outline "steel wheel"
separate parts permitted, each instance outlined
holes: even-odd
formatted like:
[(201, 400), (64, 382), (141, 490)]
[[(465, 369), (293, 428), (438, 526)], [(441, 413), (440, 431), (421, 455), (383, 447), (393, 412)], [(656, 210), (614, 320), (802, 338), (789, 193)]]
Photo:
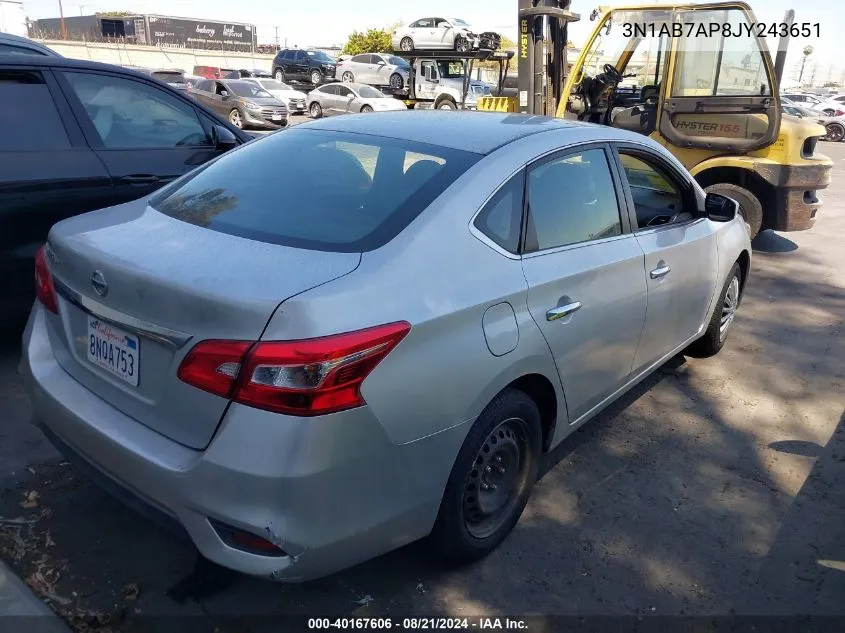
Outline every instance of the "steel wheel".
[(310, 107), (309, 110), (311, 116), (316, 119), (322, 117), (322, 110), (320, 104), (316, 102), (313, 102)]
[(838, 123), (831, 123), (826, 126), (826, 133), (824, 140), (828, 141), (837, 142), (842, 141), (845, 136), (845, 126)]
[(352, 73), (347, 71), (343, 73), (342, 78), (341, 78), (343, 82), (351, 83), (354, 82), (354, 77)]
[(738, 276), (734, 276), (731, 280), (724, 298), (721, 313), (719, 331), (720, 342), (724, 340), (734, 319), (739, 302), (740, 284)]
[(412, 39), (409, 37), (403, 37), (400, 42), (400, 50), (405, 51), (403, 52), (408, 52), (412, 51), (414, 47)]
[(240, 113), (238, 109), (233, 109), (229, 114), (229, 122), (241, 130), (243, 127), (243, 120)]
[(320, 84), (322, 77), (322, 75), (319, 70), (313, 70), (310, 74), (311, 83), (315, 85), (316, 85)]
[(510, 418), (500, 424), (488, 435), (477, 454), (471, 471), (465, 482), (463, 498), (463, 512), (465, 528), (470, 535), (478, 539), (485, 539), (495, 532), (510, 518), (530, 473), (528, 454), (530, 450), (527, 423), (519, 418)]

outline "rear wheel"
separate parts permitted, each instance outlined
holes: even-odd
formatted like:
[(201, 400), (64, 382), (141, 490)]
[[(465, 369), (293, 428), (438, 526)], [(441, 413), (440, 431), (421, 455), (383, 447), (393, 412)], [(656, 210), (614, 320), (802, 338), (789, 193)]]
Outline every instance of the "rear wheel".
[(837, 142), (842, 141), (845, 136), (845, 126), (839, 123), (830, 123), (825, 126), (826, 134), (822, 139), (826, 141)]
[(430, 542), (443, 557), (455, 562), (469, 562), (486, 556), (504, 540), (519, 519), (538, 475), (541, 440), (541, 419), (536, 403), (522, 391), (506, 388), (487, 406), (471, 428), (460, 450), (448, 480)]
[(704, 336), (690, 345), (684, 353), (690, 356), (700, 358), (713, 356), (719, 352), (723, 346), (734, 321), (735, 315), (741, 299), (742, 279), (742, 269), (736, 262), (731, 269), (707, 327)]
[(743, 187), (729, 183), (717, 183), (704, 188), (707, 193), (717, 193), (736, 200), (739, 204), (739, 211), (745, 221), (749, 227), (749, 233), (752, 240), (758, 234), (762, 226), (763, 214), (762, 202), (750, 191)]
[(413, 40), (409, 37), (403, 37), (400, 42), (400, 50), (406, 52), (413, 51), (414, 47)]
[(314, 102), (309, 106), (309, 111), (312, 118), (317, 119), (322, 117), (322, 109), (319, 103)]
[(240, 112), (237, 108), (233, 108), (230, 112), (228, 118), (229, 122), (236, 127), (243, 130), (244, 124), (243, 119)]
[(351, 72), (347, 71), (342, 74), (341, 80), (344, 82), (350, 83), (354, 82), (354, 76)]

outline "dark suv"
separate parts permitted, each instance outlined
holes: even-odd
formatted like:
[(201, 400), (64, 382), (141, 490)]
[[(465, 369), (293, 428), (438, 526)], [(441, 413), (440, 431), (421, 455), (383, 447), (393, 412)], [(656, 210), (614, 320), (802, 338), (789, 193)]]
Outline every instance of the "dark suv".
[(51, 56), (0, 53), (0, 109), (3, 113), (0, 137), (0, 277), (3, 281), (3, 293), (0, 302), (0, 329), (17, 324), (28, 312), (36, 295), (32, 279), (33, 259), (54, 223), (75, 215), (141, 198), (232, 148), (250, 141), (252, 137), (219, 118), (213, 111), (149, 75), (116, 66)]
[(274, 78), (281, 82), (296, 81), (318, 85), (334, 78), (336, 70), (337, 61), (322, 51), (297, 49), (280, 49), (273, 61), (272, 69)]

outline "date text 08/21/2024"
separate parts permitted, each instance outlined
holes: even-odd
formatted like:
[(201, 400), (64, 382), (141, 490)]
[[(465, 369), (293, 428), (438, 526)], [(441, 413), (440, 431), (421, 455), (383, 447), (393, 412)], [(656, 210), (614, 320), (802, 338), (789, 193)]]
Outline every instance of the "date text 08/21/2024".
[(626, 22), (622, 24), (623, 36), (628, 38), (643, 37), (696, 38), (700, 37), (709, 38), (723, 37), (727, 38), (754, 37), (813, 37), (820, 37), (820, 23), (742, 23), (695, 22), (651, 23)]
[(309, 630), (329, 630), (333, 629), (346, 630), (433, 630), (437, 631), (448, 630), (526, 630), (528, 626), (526, 620), (518, 618), (482, 617), (469, 618), (459, 617), (455, 618), (439, 617), (413, 617), (398, 619), (386, 617), (374, 618), (309, 618), (307, 625)]

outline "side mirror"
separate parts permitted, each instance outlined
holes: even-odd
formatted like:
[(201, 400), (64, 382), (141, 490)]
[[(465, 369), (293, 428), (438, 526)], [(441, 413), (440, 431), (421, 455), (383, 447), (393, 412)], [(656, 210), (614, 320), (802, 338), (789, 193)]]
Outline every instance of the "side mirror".
[(230, 95), (229, 94), (228, 92), (229, 91), (223, 90), (219, 93), (221, 97), (226, 98)]
[(720, 222), (728, 222), (734, 219), (739, 212), (739, 205), (735, 200), (719, 194), (713, 193), (707, 193), (705, 200), (705, 211), (707, 216), (711, 221)]
[(238, 138), (230, 130), (223, 126), (219, 125), (214, 125), (212, 128), (212, 139), (215, 147), (219, 150), (225, 152), (238, 146), (239, 144)]
[(377, 65), (382, 66), (386, 65), (386, 62), (382, 59), (380, 59), (377, 61)]

